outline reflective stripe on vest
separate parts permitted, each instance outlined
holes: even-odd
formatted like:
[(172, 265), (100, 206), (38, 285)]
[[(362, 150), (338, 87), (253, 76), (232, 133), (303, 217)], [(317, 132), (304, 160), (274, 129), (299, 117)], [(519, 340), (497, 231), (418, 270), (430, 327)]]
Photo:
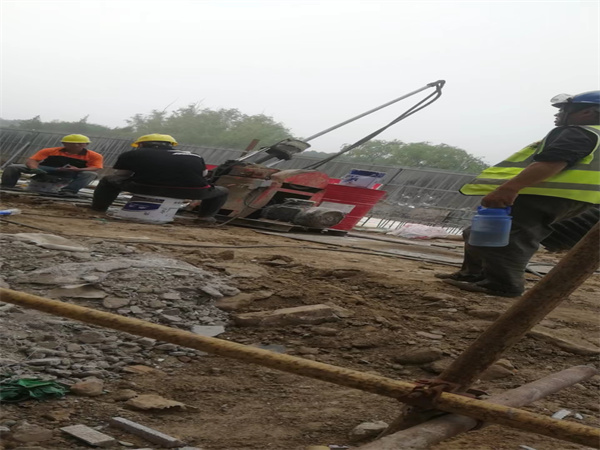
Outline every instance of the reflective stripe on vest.
[[(600, 145), (600, 126), (579, 126), (597, 135), (594, 149), (589, 154), (567, 169), (533, 186), (520, 190), (518, 194), (526, 194), (541, 195), (565, 198), (596, 204), (600, 204), (600, 153), (598, 149)], [(461, 187), (460, 192), (466, 195), (485, 195), (493, 191), (506, 181), (512, 179), (533, 162), (535, 155), (543, 151), (549, 136), (561, 129), (554, 129), (541, 141), (533, 143), (496, 165), (485, 170), (471, 182)]]

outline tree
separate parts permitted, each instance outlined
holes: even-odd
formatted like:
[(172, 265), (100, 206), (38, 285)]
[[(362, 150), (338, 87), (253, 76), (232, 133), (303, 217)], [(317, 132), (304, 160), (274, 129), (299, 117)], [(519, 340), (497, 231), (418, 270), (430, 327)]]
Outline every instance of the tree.
[(186, 107), (181, 108), (168, 115), (163, 111), (154, 110), (148, 115), (137, 114), (127, 121), (130, 127), (139, 135), (154, 133), (161, 133), (173, 135), (180, 143), (239, 149), (244, 149), (254, 139), (259, 139), (262, 145), (271, 145), (282, 139), (290, 136), (290, 131), (283, 124), (276, 122), (270, 117), (262, 114), (249, 116), (236, 109), (223, 109), (213, 110), (206, 108), (202, 109), (196, 104), (191, 104)]
[(137, 114), (126, 121), (133, 133), (142, 134), (161, 133), (165, 133), (166, 121), (166, 112), (164, 111), (153, 110), (147, 115)]
[(347, 154), (345, 160), (361, 163), (422, 168), (440, 169), (468, 173), (479, 172), (489, 166), (485, 161), (470, 154), (462, 149), (444, 144), (433, 145), (427, 142), (412, 143), (408, 144), (398, 140), (387, 141), (373, 140), (358, 147)]
[(40, 114), (36, 116), (27, 120), (18, 121), (13, 125), (15, 128), (29, 130), (41, 131), (43, 127), (43, 123), (41, 120)]
[[(26, 120), (14, 120), (2, 121), (0, 125), (26, 130), (61, 132), (66, 134), (77, 133), (99, 136), (135, 139), (142, 135), (154, 133), (169, 134), (176, 138), (179, 143), (235, 149), (245, 149), (253, 139), (260, 139), (260, 146), (268, 146), (288, 137), (292, 137), (290, 130), (283, 124), (266, 115), (247, 115), (236, 109), (218, 109), (200, 108), (198, 104), (191, 104), (169, 113), (164, 110), (153, 110), (147, 114), (137, 114), (128, 119), (126, 127), (112, 128), (88, 122), (88, 115), (75, 122), (56, 121), (43, 122), (39, 116)], [(428, 142), (406, 143), (399, 140), (372, 140), (339, 157), (339, 161), (353, 162), (375, 165), (400, 166), (418, 168), (439, 169), (467, 173), (479, 172), (488, 166), (484, 161), (459, 148), (443, 144), (434, 145)], [(317, 159), (324, 159), (332, 154), (308, 150), (303, 155)]]

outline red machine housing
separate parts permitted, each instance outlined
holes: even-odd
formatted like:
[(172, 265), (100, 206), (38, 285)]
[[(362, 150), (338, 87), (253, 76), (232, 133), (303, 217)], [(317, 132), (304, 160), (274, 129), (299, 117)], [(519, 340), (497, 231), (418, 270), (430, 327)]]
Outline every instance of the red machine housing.
[(340, 223), (330, 228), (338, 230), (350, 231), (364, 218), (375, 205), (387, 195), (387, 192), (369, 188), (349, 186), (337, 184), (339, 180), (335, 180), (335, 182), (329, 183), (318, 206), (337, 209), (347, 214)]
[(229, 198), (218, 214), (230, 217), (251, 218), (259, 218), (260, 214), (259, 210), (267, 205), (282, 203), (285, 199), (294, 198), (314, 201), (316, 205), (321, 202), (330, 179), (327, 174), (313, 170), (304, 170), (300, 169), (282, 170), (266, 167), (259, 165), (250, 164), (246, 165), (235, 166), (225, 175), (220, 176), (215, 184), (229, 189)]

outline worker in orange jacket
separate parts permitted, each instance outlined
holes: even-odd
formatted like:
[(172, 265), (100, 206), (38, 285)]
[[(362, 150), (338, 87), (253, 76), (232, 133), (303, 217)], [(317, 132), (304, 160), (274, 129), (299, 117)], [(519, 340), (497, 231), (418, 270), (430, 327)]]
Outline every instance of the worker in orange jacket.
[(97, 173), (103, 166), (103, 157), (98, 153), (86, 148), (91, 141), (88, 137), (78, 134), (73, 134), (62, 137), (62, 147), (43, 148), (26, 160), (25, 164), (12, 164), (5, 169), (2, 174), (0, 188), (9, 189), (14, 187), (22, 173), (33, 174), (48, 174), (70, 179), (69, 184), (61, 189), (57, 195), (67, 197), (76, 197), (79, 190), (87, 186), (97, 177)]

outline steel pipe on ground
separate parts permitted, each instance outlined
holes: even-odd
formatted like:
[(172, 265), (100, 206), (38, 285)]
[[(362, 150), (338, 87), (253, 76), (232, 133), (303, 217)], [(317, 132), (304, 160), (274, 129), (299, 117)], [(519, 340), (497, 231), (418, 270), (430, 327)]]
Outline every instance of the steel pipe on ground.
[[(395, 450), (399, 449), (412, 450), (426, 449), (435, 444), (472, 429), (478, 425), (477, 421), (468, 417), (453, 414), (440, 417), (410, 428), (392, 434), (360, 447), (360, 450)], [(514, 389), (490, 397), (486, 401), (496, 404), (514, 407), (525, 406), (568, 387), (586, 380), (600, 373), (594, 367), (584, 366), (576, 366), (548, 376)], [(482, 426), (491, 425), (487, 423)]]
[[(284, 355), (219, 339), (205, 337), (189, 332), (97, 310), (7, 289), (0, 289), (0, 300), (51, 314), (159, 340), (223, 356), (229, 357), (283, 371), (397, 399), (412, 392), (414, 384), (304, 359), (288, 355)], [(600, 430), (579, 424), (553, 419), (513, 408), (443, 392), (435, 406), (441, 410), (471, 417), (481, 421), (495, 423), (584, 445), (594, 445), (600, 438)]]

